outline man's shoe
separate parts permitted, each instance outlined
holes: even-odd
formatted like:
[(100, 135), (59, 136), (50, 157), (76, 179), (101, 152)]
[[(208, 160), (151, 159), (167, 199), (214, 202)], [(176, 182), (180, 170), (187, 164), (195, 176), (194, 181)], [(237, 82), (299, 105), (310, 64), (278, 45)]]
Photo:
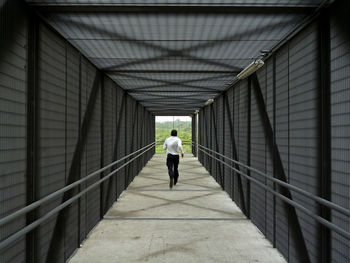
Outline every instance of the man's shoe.
[(170, 182), (169, 187), (172, 188), (174, 184), (174, 179), (172, 178), (170, 178)]
[(174, 187), (177, 183), (177, 179), (174, 179)]

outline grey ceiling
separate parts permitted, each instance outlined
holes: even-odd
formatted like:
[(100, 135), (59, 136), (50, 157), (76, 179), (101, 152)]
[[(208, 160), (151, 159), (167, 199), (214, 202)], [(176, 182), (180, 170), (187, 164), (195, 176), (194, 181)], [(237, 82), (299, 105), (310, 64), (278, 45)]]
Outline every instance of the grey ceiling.
[(214, 0), (209, 1), (193, 0), (139, 0), (135, 1), (91, 0), (26, 0), (43, 15), (50, 24), (76, 47), (100, 69), (104, 71), (117, 83), (143, 105), (156, 115), (187, 115), (192, 113), (203, 105), (208, 98), (213, 98), (226, 89), (235, 79), (236, 74), (260, 55), (260, 50), (269, 50), (288, 34), (321, 4), (322, 0)]

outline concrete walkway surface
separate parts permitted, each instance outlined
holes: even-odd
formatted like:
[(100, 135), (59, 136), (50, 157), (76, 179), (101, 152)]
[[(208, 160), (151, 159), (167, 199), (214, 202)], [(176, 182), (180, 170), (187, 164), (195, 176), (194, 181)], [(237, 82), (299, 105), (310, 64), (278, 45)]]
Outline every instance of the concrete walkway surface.
[(235, 204), (208, 173), (196, 158), (188, 156), (180, 160), (180, 175), (178, 184), (170, 191), (165, 159), (165, 155), (155, 155), (108, 212), (103, 219), (90, 234), (88, 238), (69, 261), (73, 263), (98, 262), (172, 262), (180, 263), (191, 262), (285, 262), (284, 258), (272, 246), (252, 223), (244, 215)]

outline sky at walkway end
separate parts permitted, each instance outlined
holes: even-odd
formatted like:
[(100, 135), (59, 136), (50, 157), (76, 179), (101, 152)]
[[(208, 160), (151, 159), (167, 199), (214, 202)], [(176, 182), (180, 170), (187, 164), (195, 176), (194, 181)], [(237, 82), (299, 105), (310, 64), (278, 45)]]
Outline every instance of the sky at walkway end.
[(156, 122), (166, 122), (179, 120), (182, 121), (186, 121), (190, 122), (191, 120), (192, 119), (188, 116), (156, 116)]

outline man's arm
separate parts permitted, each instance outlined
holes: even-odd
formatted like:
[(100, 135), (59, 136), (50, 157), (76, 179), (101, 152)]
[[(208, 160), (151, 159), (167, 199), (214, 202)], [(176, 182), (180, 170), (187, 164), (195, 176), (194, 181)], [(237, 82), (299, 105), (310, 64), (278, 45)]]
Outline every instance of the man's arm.
[(163, 148), (164, 150), (167, 149), (167, 141), (166, 139), (163, 145)]
[(181, 139), (179, 139), (178, 144), (178, 148), (179, 148), (181, 152), (181, 156), (184, 157), (184, 151), (182, 146), (182, 142)]

